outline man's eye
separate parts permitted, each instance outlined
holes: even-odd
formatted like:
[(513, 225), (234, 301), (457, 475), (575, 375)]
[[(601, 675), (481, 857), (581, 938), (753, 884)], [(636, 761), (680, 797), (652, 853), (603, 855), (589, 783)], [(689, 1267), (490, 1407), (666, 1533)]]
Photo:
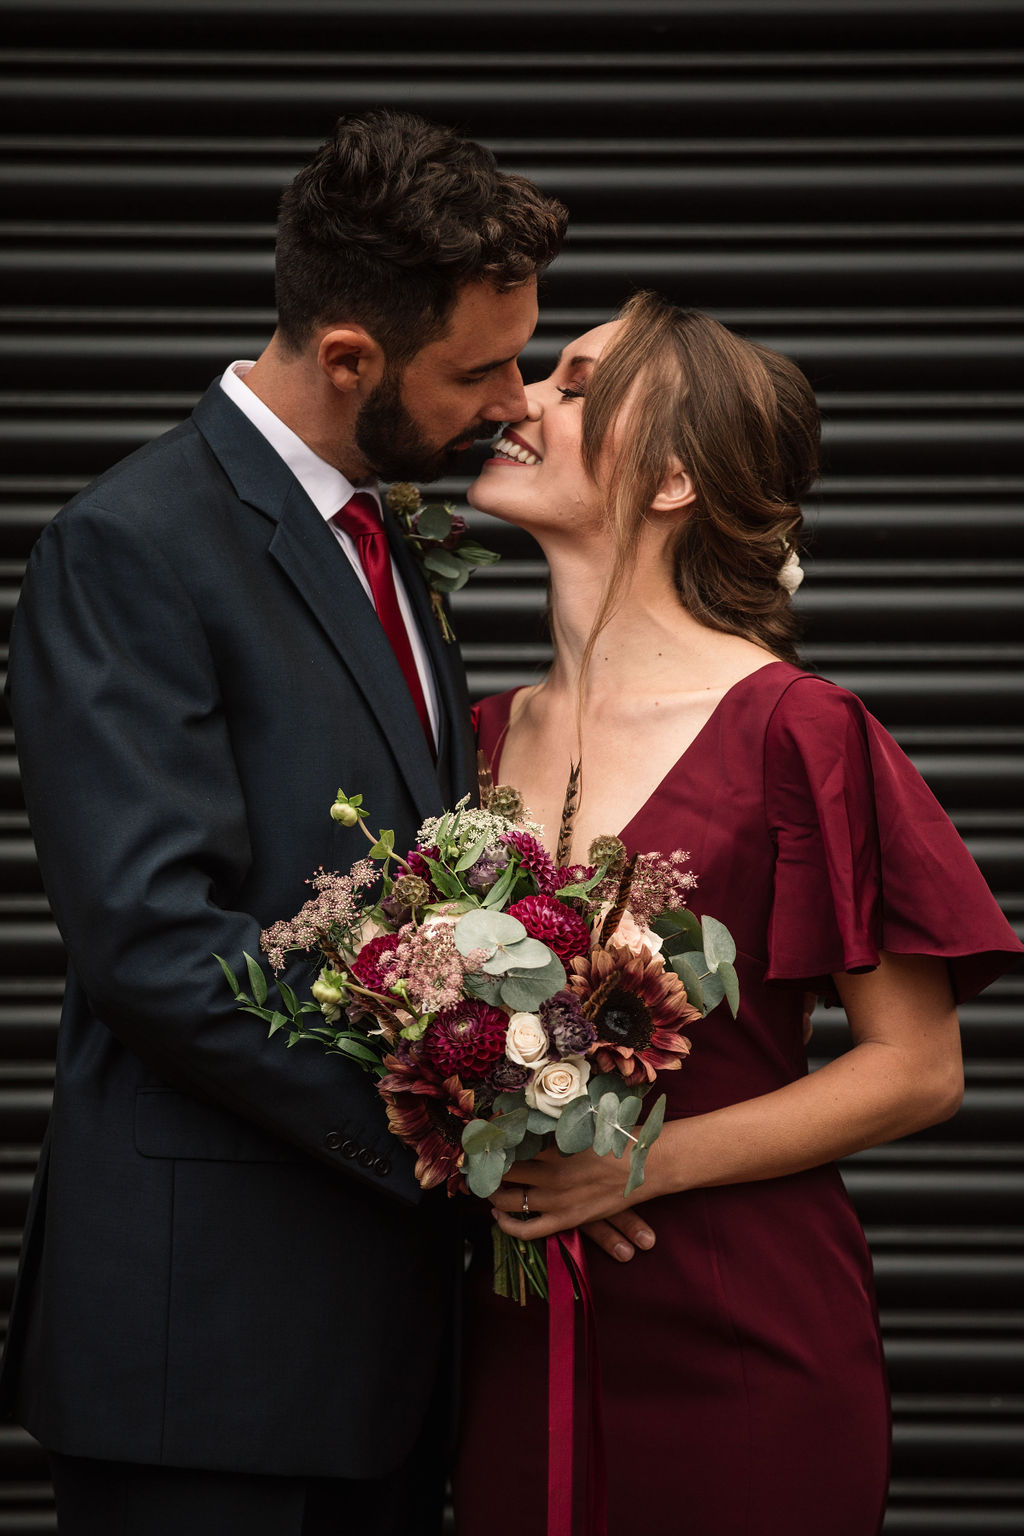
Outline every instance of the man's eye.
[(562, 396), (564, 400), (580, 399), (584, 398), (585, 392), (583, 388), (568, 386), (563, 387), (558, 386), (558, 393)]

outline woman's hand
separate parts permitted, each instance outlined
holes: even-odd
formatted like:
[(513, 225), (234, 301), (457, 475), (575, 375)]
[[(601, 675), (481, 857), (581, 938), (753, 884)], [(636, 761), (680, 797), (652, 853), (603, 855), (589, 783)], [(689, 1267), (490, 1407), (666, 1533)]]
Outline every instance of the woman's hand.
[[(623, 1193), (629, 1174), (629, 1157), (598, 1156), (589, 1150), (568, 1157), (551, 1147), (530, 1161), (515, 1164), (492, 1199), (494, 1214), (503, 1231), (511, 1235), (536, 1240), (564, 1230), (596, 1224), (591, 1235), (616, 1258), (614, 1238), (611, 1246), (604, 1240), (603, 1225), (616, 1220), (631, 1207), (655, 1193), (646, 1183), (626, 1200)], [(645, 1222), (637, 1224), (635, 1242), (650, 1230)], [(652, 1246), (653, 1234), (650, 1242), (640, 1241), (641, 1246)]]

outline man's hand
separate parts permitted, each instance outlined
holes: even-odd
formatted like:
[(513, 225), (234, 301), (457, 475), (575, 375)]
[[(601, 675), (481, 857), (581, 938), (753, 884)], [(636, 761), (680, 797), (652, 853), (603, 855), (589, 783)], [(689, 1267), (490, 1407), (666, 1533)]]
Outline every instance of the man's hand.
[(634, 1257), (637, 1248), (644, 1250), (652, 1248), (657, 1238), (649, 1225), (635, 1210), (626, 1210), (607, 1219), (588, 1223), (581, 1228), (584, 1234), (612, 1257), (621, 1262), (626, 1262)]

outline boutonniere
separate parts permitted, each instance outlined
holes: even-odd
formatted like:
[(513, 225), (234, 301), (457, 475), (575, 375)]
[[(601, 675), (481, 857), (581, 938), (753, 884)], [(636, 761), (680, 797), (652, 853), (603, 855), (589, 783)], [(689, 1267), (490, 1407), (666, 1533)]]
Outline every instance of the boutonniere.
[(501, 556), (467, 537), (467, 522), (446, 503), (424, 504), (418, 488), (411, 483), (399, 482), (392, 485), (386, 494), (386, 504), (397, 519), (406, 544), (413, 556), (430, 591), (432, 608), (445, 642), (452, 643), (456, 639), (443, 604), (443, 596), (464, 587), (473, 568), (497, 563)]

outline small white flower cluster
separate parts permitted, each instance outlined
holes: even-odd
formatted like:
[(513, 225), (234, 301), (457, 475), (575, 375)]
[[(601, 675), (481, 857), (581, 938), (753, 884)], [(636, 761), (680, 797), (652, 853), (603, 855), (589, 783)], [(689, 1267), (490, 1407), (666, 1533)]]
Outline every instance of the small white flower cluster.
[(419, 829), (416, 839), (417, 847), (424, 848), (453, 843), (462, 852), (482, 842), (489, 845), (499, 843), (501, 837), (513, 829), (537, 836), (544, 830), (538, 824), (527, 821), (511, 822), (507, 818), (481, 809), (469, 807), (469, 796), (465, 796), (456, 805), (455, 810), (439, 818), (428, 818)]

